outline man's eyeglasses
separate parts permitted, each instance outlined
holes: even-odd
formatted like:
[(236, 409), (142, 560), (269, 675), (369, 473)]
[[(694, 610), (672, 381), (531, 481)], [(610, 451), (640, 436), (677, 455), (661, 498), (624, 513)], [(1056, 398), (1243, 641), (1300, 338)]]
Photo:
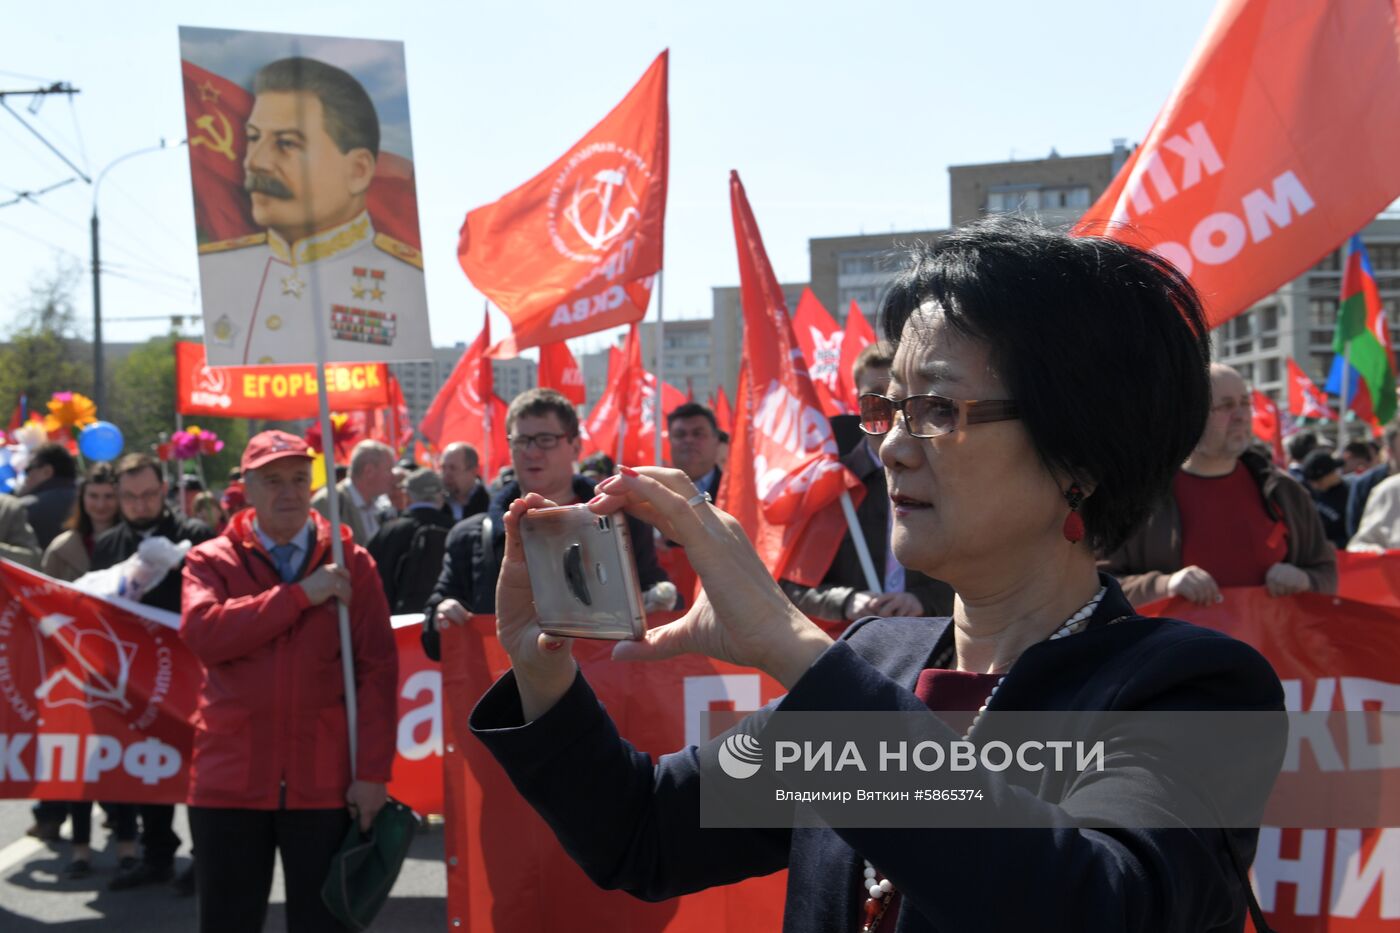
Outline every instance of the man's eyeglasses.
[(902, 412), (906, 429), (912, 436), (925, 439), (945, 435), (968, 425), (1018, 419), (1019, 415), (1016, 403), (1011, 400), (957, 400), (930, 394), (911, 395), (898, 400), (877, 393), (866, 393), (859, 397), (860, 429), (870, 435), (883, 435), (893, 428), (895, 412)]
[(509, 438), (510, 445), (517, 450), (527, 450), (532, 446), (536, 446), (543, 450), (550, 450), (557, 446), (561, 440), (572, 438), (571, 434), (563, 433), (541, 432), (530, 435), (514, 435)]

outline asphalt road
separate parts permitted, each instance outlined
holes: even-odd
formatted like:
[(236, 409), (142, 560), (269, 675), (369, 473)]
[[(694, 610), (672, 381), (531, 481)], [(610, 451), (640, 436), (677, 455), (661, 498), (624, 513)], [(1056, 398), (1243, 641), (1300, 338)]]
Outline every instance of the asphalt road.
[[(0, 800), (0, 931), (7, 933), (51, 933), (55, 930), (113, 933), (185, 933), (196, 929), (195, 899), (179, 896), (168, 884), (118, 892), (106, 890), (118, 862), (114, 846), (108, 846), (100, 808), (93, 808), (94, 874), (84, 880), (68, 881), (60, 876), (71, 850), (67, 842), (45, 844), (24, 835), (32, 820), (28, 801)], [(389, 901), (371, 928), (379, 933), (446, 931), (446, 882), (443, 867), (443, 835), (440, 826), (425, 826), (414, 842)], [(285, 932), (283, 879), (277, 868), (265, 930), (269, 933)], [(189, 835), (183, 806), (176, 814), (176, 830), (184, 842), (177, 861), (177, 872), (188, 864)]]

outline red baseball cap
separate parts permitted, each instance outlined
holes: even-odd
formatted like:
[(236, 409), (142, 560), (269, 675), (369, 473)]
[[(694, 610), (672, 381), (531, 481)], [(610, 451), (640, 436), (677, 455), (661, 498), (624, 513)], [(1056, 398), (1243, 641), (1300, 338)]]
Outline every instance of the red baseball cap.
[(314, 457), (314, 452), (304, 439), (281, 430), (267, 430), (256, 435), (248, 442), (241, 460), (241, 470), (245, 472), (256, 469), (274, 461), (290, 457), (303, 458), (309, 460)]

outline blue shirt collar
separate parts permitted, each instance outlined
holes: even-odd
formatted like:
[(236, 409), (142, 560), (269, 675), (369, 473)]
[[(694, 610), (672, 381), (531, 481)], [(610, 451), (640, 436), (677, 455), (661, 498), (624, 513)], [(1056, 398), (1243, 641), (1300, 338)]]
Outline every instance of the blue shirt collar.
[[(288, 542), (298, 550), (292, 555), (294, 561), (300, 560), (302, 555), (309, 551), (310, 538), (313, 527), (312, 521), (308, 521), (301, 532)], [(277, 543), (261, 529), (255, 518), (253, 528), (264, 548), (270, 553)]]

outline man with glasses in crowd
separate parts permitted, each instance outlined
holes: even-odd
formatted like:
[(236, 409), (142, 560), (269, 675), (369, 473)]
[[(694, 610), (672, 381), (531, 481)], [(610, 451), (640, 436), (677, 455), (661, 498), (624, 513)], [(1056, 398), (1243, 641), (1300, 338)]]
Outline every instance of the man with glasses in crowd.
[[(177, 516), (166, 504), (167, 487), (156, 461), (147, 454), (127, 454), (115, 464), (119, 518), (117, 524), (96, 539), (92, 560), (93, 571), (113, 567), (135, 554), (142, 541), (155, 535), (177, 543), (188, 541), (195, 545), (215, 537), (211, 528), (201, 521)], [(173, 828), (174, 806), (159, 804), (143, 804), (139, 806), (142, 823), (142, 856), (139, 862), (125, 860), (108, 886), (113, 891), (172, 880), (175, 853), (181, 843)], [(171, 569), (160, 582), (142, 596), (140, 602), (178, 614), (181, 610), (182, 564)], [(193, 893), (193, 867), (180, 876), (178, 884), (182, 893)]]
[(1252, 449), (1252, 396), (1242, 376), (1228, 365), (1211, 365), (1212, 410), (1198, 445), (1178, 472), (1170, 494), (1157, 504), (1149, 517), (1122, 547), (1102, 561), (1100, 567), (1118, 577), (1125, 595), (1137, 607), (1168, 596), (1180, 596), (1203, 606), (1222, 600), (1221, 587), (1264, 586), (1273, 597), (1308, 591), (1336, 592), (1338, 579), (1335, 548), (1328, 540), (1310, 493), (1296, 480)]
[[(447, 540), (446, 555), (438, 582), (427, 604), (422, 639), (427, 655), (437, 661), (440, 657), (439, 631), (446, 625), (467, 623), (472, 613), (494, 613), (496, 582), (504, 552), (504, 514), (513, 500), (534, 492), (562, 506), (586, 502), (594, 496), (594, 482), (574, 472), (581, 450), (577, 412), (567, 398), (552, 389), (538, 388), (519, 394), (510, 405), (505, 419), (515, 477), (494, 495), (488, 510), (456, 524)], [(656, 560), (652, 528), (634, 517), (627, 518), (640, 583), (648, 612), (674, 607), (677, 592)]]

